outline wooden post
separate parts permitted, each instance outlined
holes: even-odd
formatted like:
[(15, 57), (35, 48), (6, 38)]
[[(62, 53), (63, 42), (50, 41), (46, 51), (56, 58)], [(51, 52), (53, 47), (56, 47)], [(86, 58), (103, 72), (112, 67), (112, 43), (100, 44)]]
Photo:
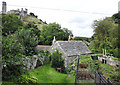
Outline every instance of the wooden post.
[(111, 84), (109, 80), (109, 79), (108, 77), (107, 81), (109, 85)]
[(77, 81), (77, 68), (75, 71), (75, 85), (76, 85)]
[(75, 71), (75, 85), (76, 85), (77, 81), (77, 75), (79, 63), (79, 57), (77, 55), (78, 58), (77, 67)]
[(101, 84), (101, 75), (99, 73), (99, 80), (100, 82), (99, 83)]
[(78, 58), (77, 66), (77, 70), (78, 72), (79, 60), (79, 56)]
[(95, 71), (95, 84), (96, 82), (96, 69)]

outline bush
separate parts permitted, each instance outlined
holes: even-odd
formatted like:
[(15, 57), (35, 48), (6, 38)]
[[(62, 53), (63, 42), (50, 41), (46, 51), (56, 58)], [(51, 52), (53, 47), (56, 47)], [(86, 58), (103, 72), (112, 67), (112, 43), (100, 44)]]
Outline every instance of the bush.
[(120, 58), (120, 49), (116, 48), (113, 52), (113, 56)]
[(38, 83), (38, 79), (36, 77), (32, 76), (29, 74), (27, 75), (21, 75), (19, 79), (18, 80), (19, 83), (29, 84)]
[(23, 22), (18, 18), (19, 17), (14, 14), (4, 14), (6, 15), (2, 15), (2, 27), (3, 25), (2, 31), (2, 35), (6, 36), (8, 34), (12, 34), (22, 26), (23, 26)]
[(44, 64), (49, 64), (50, 62), (51, 53), (50, 52), (46, 50), (45, 52), (44, 50)]
[(57, 68), (62, 68), (62, 72), (65, 73), (66, 73), (64, 63), (64, 58), (63, 60), (62, 55), (58, 50), (52, 54), (52, 67), (56, 69)]
[(37, 54), (36, 49), (37, 44), (38, 46), (38, 36), (35, 35), (31, 30), (27, 29), (23, 29), (16, 31), (16, 36), (18, 39), (18, 40), (22, 45), (24, 47), (25, 55), (28, 56), (36, 55)]
[(9, 64), (11, 65), (7, 65), (6, 67), (3, 67), (2, 72), (2, 79), (5, 81), (16, 81), (17, 77), (20, 76), (24, 71), (25, 73), (25, 71), (21, 65), (17, 65)]
[(39, 58), (43, 58), (44, 56), (43, 64), (49, 64), (51, 60), (51, 54), (48, 50), (42, 51), (44, 50), (39, 50), (38, 53), (40, 54)]
[(22, 45), (19, 43), (14, 35), (8, 35), (10, 36), (2, 37), (2, 44), (3, 42), (2, 47), (2, 63), (3, 67), (2, 72), (2, 79), (6, 81), (10, 81), (12, 79), (17, 78), (21, 73), (22, 75), (22, 71), (23, 69), (22, 68), (23, 66), (21, 62), (23, 62), (21, 60), (24, 56), (23, 55), (24, 51)]

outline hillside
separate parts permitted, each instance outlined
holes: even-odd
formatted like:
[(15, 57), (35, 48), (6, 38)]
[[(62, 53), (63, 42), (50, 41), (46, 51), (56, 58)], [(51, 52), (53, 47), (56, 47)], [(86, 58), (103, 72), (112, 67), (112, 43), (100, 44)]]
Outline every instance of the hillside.
[(24, 16), (23, 19), (24, 23), (34, 23), (32, 24), (37, 25), (38, 29), (40, 29), (44, 24), (48, 24), (47, 23), (42, 21), (42, 20), (32, 16)]

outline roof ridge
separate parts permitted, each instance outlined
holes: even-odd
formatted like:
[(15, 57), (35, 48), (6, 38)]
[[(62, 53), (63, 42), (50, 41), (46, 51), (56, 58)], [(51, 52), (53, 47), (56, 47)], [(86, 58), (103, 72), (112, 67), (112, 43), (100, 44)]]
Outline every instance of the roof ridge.
[(58, 42), (84, 42), (82, 41), (55, 41)]

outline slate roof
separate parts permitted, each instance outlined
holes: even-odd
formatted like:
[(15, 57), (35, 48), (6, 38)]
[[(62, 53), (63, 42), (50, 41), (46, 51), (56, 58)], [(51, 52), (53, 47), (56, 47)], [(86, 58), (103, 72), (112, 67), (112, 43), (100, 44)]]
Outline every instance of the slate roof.
[(85, 43), (81, 41), (56, 41), (56, 42), (67, 55), (67, 56), (71, 56), (83, 54), (88, 54), (92, 52), (90, 51)]

